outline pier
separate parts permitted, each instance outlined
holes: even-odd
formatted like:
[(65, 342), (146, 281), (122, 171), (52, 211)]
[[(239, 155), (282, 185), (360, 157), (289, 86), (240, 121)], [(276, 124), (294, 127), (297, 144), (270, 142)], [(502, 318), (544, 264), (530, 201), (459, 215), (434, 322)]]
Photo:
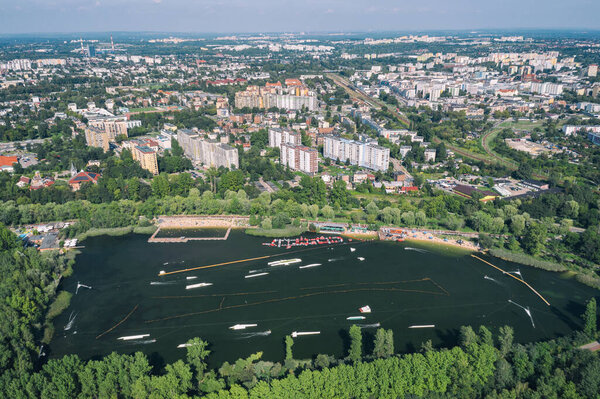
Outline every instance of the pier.
[(161, 229), (160, 226), (148, 240), (149, 243), (185, 243), (191, 241), (211, 241), (215, 240), (219, 241), (223, 241), (228, 239), (232, 227), (229, 227), (223, 237), (187, 237), (183, 236), (179, 237), (167, 237), (157, 238), (158, 233), (159, 233)]

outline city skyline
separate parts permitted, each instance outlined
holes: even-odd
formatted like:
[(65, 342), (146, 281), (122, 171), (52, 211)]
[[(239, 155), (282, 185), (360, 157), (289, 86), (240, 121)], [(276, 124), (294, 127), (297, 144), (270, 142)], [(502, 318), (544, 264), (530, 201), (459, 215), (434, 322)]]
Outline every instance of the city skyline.
[(16, 4), (5, 0), (0, 0), (0, 34), (91, 32), (119, 31), (134, 32), (146, 31), (211, 33), (234, 32), (269, 32), (396, 31), (510, 29), (600, 29), (600, 22), (595, 16), (600, 14), (600, 3), (589, 0), (576, 0), (568, 3), (555, 0), (543, 2), (543, 8), (538, 0), (493, 2), (488, 1), (462, 0), (450, 3), (440, 0), (416, 1), (381, 0), (368, 3), (353, 1), (332, 0), (299, 2), (266, 0), (250, 2), (241, 0), (197, 1), (192, 3), (181, 0), (129, 0), (125, 1), (107, 0), (57, 0), (49, 2), (38, 0), (23, 0)]

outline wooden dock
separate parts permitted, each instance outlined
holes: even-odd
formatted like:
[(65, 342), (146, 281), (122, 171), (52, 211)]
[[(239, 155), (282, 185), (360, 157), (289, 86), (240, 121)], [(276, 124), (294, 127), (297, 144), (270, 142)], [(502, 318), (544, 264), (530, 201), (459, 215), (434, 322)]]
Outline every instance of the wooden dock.
[(149, 243), (186, 243), (190, 241), (222, 241), (227, 240), (229, 235), (232, 228), (230, 226), (223, 237), (187, 237), (183, 236), (179, 237), (166, 237), (158, 238), (156, 237), (160, 231), (160, 226), (148, 240)]

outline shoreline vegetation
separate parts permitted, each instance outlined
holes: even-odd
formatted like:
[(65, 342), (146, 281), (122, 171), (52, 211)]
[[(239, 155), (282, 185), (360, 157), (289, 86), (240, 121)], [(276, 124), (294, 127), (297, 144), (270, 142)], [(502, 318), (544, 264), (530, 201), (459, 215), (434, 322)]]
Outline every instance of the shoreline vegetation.
[(581, 283), (596, 289), (600, 290), (600, 279), (581, 270), (575, 270), (558, 263), (540, 259), (523, 253), (518, 253), (498, 248), (490, 248), (487, 252), (491, 255), (497, 258), (552, 272), (561, 272), (568, 273), (568, 276), (574, 278)]

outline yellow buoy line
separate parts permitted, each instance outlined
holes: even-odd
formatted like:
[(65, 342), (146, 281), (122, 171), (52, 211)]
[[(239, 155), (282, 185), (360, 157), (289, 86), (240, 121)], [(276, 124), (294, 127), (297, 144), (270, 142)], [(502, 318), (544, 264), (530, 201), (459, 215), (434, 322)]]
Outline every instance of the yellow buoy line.
[[(168, 272), (161, 271), (157, 276), (163, 276), (192, 271), (210, 268), (233, 264), (253, 261), (289, 255), (295, 253), (303, 252), (320, 249), (324, 249), (324, 246), (319, 246), (317, 247), (285, 252), (276, 254), (244, 259), (226, 262), (203, 266), (196, 267), (177, 270), (172, 271)], [(335, 246), (340, 246), (347, 245), (350, 243), (344, 243), (340, 244), (335, 244)]]
[(491, 266), (500, 271), (504, 274), (509, 276), (519, 281), (525, 285), (544, 301), (550, 307), (550, 303), (537, 291), (529, 284), (523, 280), (500, 268), (481, 258), (473, 254), (471, 254), (471, 256)]
[(137, 309), (138, 309), (139, 305), (138, 303), (126, 316), (125, 318), (124, 318), (115, 325), (109, 329), (102, 333), (95, 337), (98, 339), (110, 332), (126, 321)]

